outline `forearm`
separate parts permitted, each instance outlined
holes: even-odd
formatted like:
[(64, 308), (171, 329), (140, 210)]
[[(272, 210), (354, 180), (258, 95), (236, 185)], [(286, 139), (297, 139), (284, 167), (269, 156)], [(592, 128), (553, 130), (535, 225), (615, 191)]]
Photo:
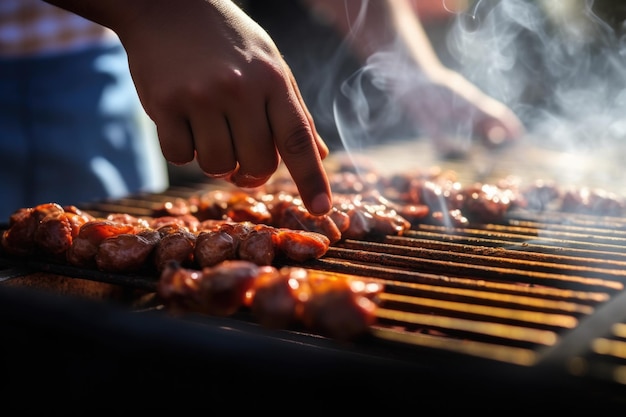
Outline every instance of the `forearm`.
[(355, 52), (364, 61), (374, 53), (393, 42), (395, 35), (395, 30), (392, 26), (392, 15), (386, 1), (341, 0), (304, 0), (308, 7), (316, 14), (321, 16), (340, 34), (350, 43)]
[(416, 68), (428, 73), (429, 78), (438, 78), (445, 69), (433, 49), (429, 39), (415, 11), (408, 0), (304, 0), (311, 9), (320, 14), (332, 24), (334, 28), (350, 42), (355, 52), (364, 62), (375, 53), (390, 50), (401, 53), (416, 64)]

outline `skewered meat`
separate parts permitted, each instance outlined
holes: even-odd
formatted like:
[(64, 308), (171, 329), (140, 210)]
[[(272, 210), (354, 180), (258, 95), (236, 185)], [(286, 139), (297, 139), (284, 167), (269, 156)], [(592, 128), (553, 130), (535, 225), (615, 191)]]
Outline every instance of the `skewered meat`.
[(197, 211), (197, 207), (194, 205), (189, 203), (189, 200), (179, 197), (169, 201), (167, 201), (161, 206), (155, 209), (153, 215), (155, 217), (180, 217), (190, 215), (195, 215)]
[(244, 236), (240, 240), (237, 249), (237, 257), (242, 260), (246, 260), (254, 263), (258, 265), (271, 265), (274, 260), (276, 251), (273, 236), (274, 230), (267, 228), (256, 228), (251, 230)]
[(3, 249), (8, 253), (21, 256), (25, 256), (37, 250), (46, 254), (56, 256), (62, 255), (72, 243), (73, 238), (77, 235), (80, 226), (94, 217), (72, 206), (63, 207), (55, 203), (47, 203), (30, 208), (21, 208), (11, 215), (9, 221), (9, 228), (3, 232), (1, 241)]
[[(315, 232), (325, 235), (332, 245), (345, 237), (362, 237), (367, 234), (400, 234), (411, 226), (411, 222), (402, 216), (395, 208), (400, 206), (386, 199), (374, 190), (369, 190), (366, 194), (336, 195), (338, 200), (329, 214), (318, 216), (310, 214), (299, 197), (283, 191), (272, 194), (265, 192), (257, 192), (254, 197), (241, 191), (234, 193), (214, 191), (190, 198), (188, 204), (203, 208), (197, 212), (199, 217), (203, 222), (208, 220), (217, 221), (246, 222), (269, 225), (274, 227)], [(405, 205), (401, 208), (414, 220), (424, 218), (428, 213), (428, 206), (413, 204), (410, 206)], [(356, 223), (351, 225), (353, 218)]]
[(376, 203), (372, 203), (365, 200), (363, 195), (356, 196), (340, 195), (335, 195), (335, 206), (340, 211), (346, 213), (349, 218), (349, 224), (346, 230), (342, 231), (342, 237), (352, 239), (360, 239), (370, 234), (377, 235), (397, 235), (401, 234), (411, 226), (410, 222), (398, 214), (386, 204)]
[(307, 281), (310, 291), (309, 299), (303, 305), (302, 315), (301, 319), (306, 327), (335, 339), (345, 341), (354, 339), (361, 335), (366, 333), (370, 326), (374, 324), (376, 319), (375, 313), (377, 306), (374, 297), (383, 290), (382, 286), (375, 283), (367, 284), (363, 281), (357, 280), (340, 279), (336, 277), (329, 278), (322, 275), (318, 275), (314, 273)]
[(102, 241), (108, 237), (124, 233), (131, 233), (136, 229), (132, 225), (124, 223), (119, 223), (109, 220), (92, 220), (82, 225), (77, 236), (73, 240), (72, 244), (66, 253), (66, 259), (71, 265), (83, 267), (96, 267), (95, 257)]
[(153, 229), (145, 229), (128, 233), (123, 233), (105, 238), (99, 245), (95, 256), (95, 260), (97, 268), (103, 271), (112, 272), (134, 272), (146, 267), (149, 263), (148, 259), (159, 241), (159, 232)]
[(78, 234), (80, 226), (85, 223), (84, 218), (76, 214), (62, 210), (52, 212), (46, 215), (40, 222), (35, 232), (35, 241), (38, 247), (45, 253), (55, 256), (65, 256), (65, 253), (72, 244), (73, 238)]
[(197, 270), (184, 268), (175, 262), (170, 262), (162, 272), (157, 287), (157, 292), (166, 308), (174, 314), (193, 312), (222, 316), (231, 315), (243, 307), (248, 307), (257, 321), (263, 326), (271, 328), (288, 328), (295, 325), (303, 325), (322, 334), (343, 341), (352, 340), (366, 333), (376, 320), (377, 297), (383, 289), (383, 285), (354, 276), (329, 275), (296, 267), (285, 267), (278, 269), (272, 266), (260, 266), (248, 261), (237, 260), (223, 262), (215, 266)]
[(223, 230), (202, 231), (197, 237), (194, 252), (194, 257), (195, 261), (201, 268), (213, 266), (225, 260), (235, 259), (237, 251), (237, 243), (235, 239), (232, 235)]
[(301, 230), (294, 230), (283, 228), (278, 228), (275, 233), (278, 251), (288, 258), (299, 262), (303, 262), (307, 260), (320, 258), (326, 253), (330, 245), (329, 239), (323, 234)]
[(330, 216), (326, 215), (320, 216), (314, 216), (309, 213), (303, 205), (291, 205), (283, 209), (280, 217), (280, 221), (274, 223), (276, 227), (315, 232), (325, 235), (332, 244), (342, 239), (342, 234), (337, 225)]
[(191, 197), (188, 204), (198, 209), (193, 214), (201, 220), (212, 219), (217, 219), (230, 220), (236, 222), (268, 223), (271, 218), (269, 211), (263, 202), (256, 199), (248, 193), (238, 190), (227, 191), (219, 190), (213, 190)]
[(188, 231), (193, 232), (197, 231), (199, 228), (201, 223), (199, 219), (195, 216), (191, 214), (184, 214), (179, 216), (172, 216), (170, 215), (153, 218), (148, 222), (148, 226), (154, 229), (158, 229), (162, 227), (171, 225), (176, 226), (181, 226), (187, 229)]
[(462, 210), (465, 216), (471, 221), (488, 223), (493, 222), (500, 222), (507, 213), (516, 197), (509, 189), (503, 189), (495, 185), (489, 184), (474, 184), (474, 186), (464, 189), (465, 198), (463, 200)]
[(115, 223), (129, 225), (137, 227), (146, 228), (150, 227), (150, 223), (148, 219), (143, 218), (134, 216), (127, 213), (112, 213), (108, 215), (104, 219)]
[(536, 180), (530, 185), (524, 188), (521, 194), (523, 198), (523, 207), (530, 210), (537, 211), (543, 211), (549, 209), (555, 202), (561, 198), (561, 190), (556, 185), (556, 184), (550, 181)]
[(174, 313), (195, 312), (223, 316), (231, 315), (244, 305), (245, 296), (252, 286), (255, 278), (258, 274), (259, 268), (256, 264), (247, 261), (235, 260), (222, 262), (218, 265), (197, 270), (182, 268), (177, 262), (171, 262), (164, 268), (157, 286), (157, 293), (161, 298), (168, 309)]
[(257, 225), (248, 222), (240, 223), (224, 222), (215, 229), (200, 232), (196, 240), (196, 245), (194, 250), (195, 262), (201, 267), (213, 266), (223, 261), (237, 259), (248, 260), (260, 265), (271, 265), (275, 256), (280, 255), (299, 262), (318, 258), (324, 255), (330, 246), (330, 242), (328, 238), (320, 233), (274, 227), (261, 224)]
[(294, 267), (290, 268), (286, 267), (278, 269), (271, 267), (263, 267), (259, 271), (252, 290), (247, 295), (246, 303), (259, 324), (269, 328), (288, 328), (296, 324), (301, 314), (302, 304), (308, 297), (306, 293), (301, 292), (307, 276), (307, 269)]
[(197, 236), (186, 227), (177, 223), (163, 225), (157, 228), (159, 235), (159, 240), (154, 250), (154, 261), (157, 271), (162, 271), (168, 262), (173, 260), (184, 266), (191, 266), (194, 260), (194, 251)]
[(615, 194), (602, 189), (583, 187), (577, 189), (571, 189), (564, 191), (561, 206), (562, 211), (573, 213), (602, 215), (609, 216), (621, 216), (626, 206), (622, 200)]

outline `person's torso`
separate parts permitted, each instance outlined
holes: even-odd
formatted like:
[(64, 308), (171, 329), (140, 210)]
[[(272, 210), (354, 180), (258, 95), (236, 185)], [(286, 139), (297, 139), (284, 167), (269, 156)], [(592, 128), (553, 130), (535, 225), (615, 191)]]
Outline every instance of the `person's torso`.
[(10, 57), (14, 56), (19, 57), (51, 54), (77, 50), (96, 44), (116, 41), (116, 35), (110, 30), (70, 12), (64, 10), (40, 0), (0, 0), (0, 56)]

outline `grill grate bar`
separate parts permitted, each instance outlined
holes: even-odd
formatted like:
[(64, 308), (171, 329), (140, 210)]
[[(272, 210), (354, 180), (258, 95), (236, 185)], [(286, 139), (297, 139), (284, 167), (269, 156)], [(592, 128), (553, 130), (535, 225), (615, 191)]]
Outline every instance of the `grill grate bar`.
[[(525, 233), (534, 233), (538, 235), (547, 230), (564, 233), (577, 234), (593, 234), (599, 236), (615, 237), (626, 238), (626, 226), (622, 224), (613, 224), (604, 226), (595, 224), (579, 225), (552, 223), (546, 223), (509, 219), (506, 225), (499, 225), (509, 229), (522, 231)], [(486, 227), (493, 228), (491, 224)]]
[(468, 277), (460, 277), (398, 269), (382, 266), (367, 265), (330, 258), (324, 258), (307, 262), (305, 266), (313, 269), (348, 274), (353, 274), (380, 279), (387, 283), (405, 282), (412, 283), (420, 283), (452, 287), (460, 287), (478, 289), (508, 294), (521, 294), (545, 297), (550, 299), (573, 300), (582, 303), (600, 303), (608, 301), (612, 295), (605, 291), (581, 291), (574, 289), (524, 285), (515, 282), (501, 281), (490, 281)]
[(452, 287), (399, 282), (384, 282), (386, 290), (385, 294), (405, 294), (426, 297), (433, 299), (467, 300), (487, 306), (508, 306), (512, 308), (524, 308), (529, 310), (536, 311), (581, 315), (591, 315), (594, 311), (594, 307), (573, 301), (554, 300), (550, 299), (542, 298), (539, 294), (534, 296), (529, 295), (507, 294), (491, 291)]
[(421, 327), (442, 332), (448, 335), (473, 340), (497, 340), (508, 345), (527, 346), (535, 346), (539, 345), (550, 346), (556, 343), (558, 339), (557, 332), (517, 325), (452, 317), (437, 315), (417, 313), (380, 308), (377, 314), (379, 318), (387, 322), (396, 321), (412, 327)]
[[(377, 242), (391, 245), (404, 246), (415, 248), (437, 250), (441, 251), (511, 258), (536, 262), (565, 263), (569, 265), (592, 265), (599, 268), (616, 269), (626, 269), (626, 256), (619, 256), (620, 260), (615, 258), (614, 254), (600, 251), (591, 251), (572, 250), (565, 248), (558, 248), (522, 243), (518, 243), (502, 246), (500, 241), (495, 242), (489, 239), (475, 239), (472, 244), (459, 243), (402, 236), (386, 236)], [(367, 245), (371, 242), (346, 240), (340, 246), (350, 248), (354, 241)]]
[(447, 351), (511, 364), (529, 367), (535, 365), (539, 359), (539, 354), (533, 349), (509, 346), (464, 339), (459, 339), (443, 338), (422, 333), (414, 332), (407, 332), (391, 328), (385, 328), (376, 326), (371, 330), (375, 337), (402, 345), (409, 346), (426, 348), (438, 351)]
[(470, 317), (476, 320), (491, 320), (510, 323), (522, 323), (527, 326), (531, 326), (539, 328), (574, 328), (578, 321), (570, 315), (515, 309), (473, 304), (465, 302), (451, 301), (386, 293), (380, 296), (385, 306), (396, 305), (404, 308), (397, 308), (398, 312), (415, 311), (424, 311), (430, 313), (435, 311), (458, 317)]
[[(535, 271), (556, 272), (565, 272), (573, 274), (580, 274), (589, 277), (616, 279), (626, 279), (626, 263), (613, 263), (614, 268), (606, 268), (595, 266), (590, 266), (581, 258), (562, 257), (554, 256), (529, 255), (522, 257), (517, 257), (515, 251), (497, 250), (476, 246), (465, 251), (458, 250), (438, 250), (411, 245), (407, 246), (348, 240), (337, 245), (342, 248), (359, 251), (366, 251), (372, 253), (382, 253), (424, 259), (435, 259), (441, 261), (464, 263), (471, 263), (476, 265), (491, 266), (506, 268), (530, 269)], [(602, 261), (596, 258), (597, 263)]]
[(608, 291), (613, 292), (622, 290), (624, 285), (620, 282), (606, 279), (556, 273), (550, 273), (532, 270), (524, 270), (495, 266), (455, 262), (445, 260), (420, 258), (382, 253), (376, 253), (335, 247), (328, 250), (327, 255), (334, 258), (368, 264), (376, 265), (376, 264), (432, 273), (443, 273), (454, 276), (473, 276), (482, 279), (488, 279), (514, 281), (526, 284), (552, 286), (559, 288), (564, 288), (595, 291)]
[[(410, 237), (417, 236), (416, 229), (433, 232), (444, 235), (453, 233), (466, 239), (469, 237), (480, 238), (487, 238), (509, 242), (534, 242), (548, 245), (551, 244), (563, 247), (623, 253), (623, 250), (626, 245), (626, 239), (618, 238), (606, 238), (593, 235), (549, 233), (549, 231), (541, 232), (547, 236), (539, 236), (532, 234), (525, 234), (515, 233), (511, 230), (505, 231), (499, 231), (475, 228), (451, 228), (443, 226), (424, 224), (420, 224), (403, 234)], [(581, 240), (572, 240), (573, 237)], [(550, 235), (554, 237), (546, 237)]]

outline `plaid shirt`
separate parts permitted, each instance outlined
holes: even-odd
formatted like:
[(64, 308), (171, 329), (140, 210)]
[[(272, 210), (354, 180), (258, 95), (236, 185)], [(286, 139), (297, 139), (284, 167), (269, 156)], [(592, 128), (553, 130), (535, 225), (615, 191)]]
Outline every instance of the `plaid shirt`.
[(27, 56), (48, 54), (57, 52), (77, 50), (93, 44), (99, 44), (115, 39), (115, 34), (110, 30), (74, 14), (47, 3), (42, 0), (0, 0), (0, 56)]

